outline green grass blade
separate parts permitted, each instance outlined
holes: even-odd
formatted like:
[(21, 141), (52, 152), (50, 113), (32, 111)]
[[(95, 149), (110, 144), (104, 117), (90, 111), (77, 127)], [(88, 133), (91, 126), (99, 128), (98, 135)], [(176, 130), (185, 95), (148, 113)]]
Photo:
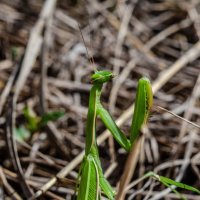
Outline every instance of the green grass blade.
[(172, 190), (179, 198), (183, 200), (187, 200), (184, 196), (175, 189), (174, 190), (173, 186), (165, 182), (163, 182), (160, 178), (160, 182), (164, 185)]
[(197, 189), (193, 187), (183, 183), (175, 181), (166, 177), (160, 176), (159, 177), (160, 181), (168, 184), (176, 186), (180, 188), (192, 191), (197, 193), (200, 194), (200, 190)]

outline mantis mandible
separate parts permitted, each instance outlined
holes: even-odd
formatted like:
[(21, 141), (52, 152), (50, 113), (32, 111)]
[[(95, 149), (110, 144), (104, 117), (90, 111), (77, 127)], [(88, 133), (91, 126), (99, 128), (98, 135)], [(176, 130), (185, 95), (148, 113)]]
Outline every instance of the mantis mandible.
[(137, 138), (139, 134), (141, 128), (147, 121), (150, 110), (153, 102), (153, 98), (151, 86), (150, 81), (146, 78), (141, 78), (138, 83), (136, 96), (135, 107), (132, 122), (130, 134), (130, 139), (128, 139), (116, 124), (106, 109), (102, 105), (100, 100), (101, 92), (103, 84), (113, 79), (114, 75), (108, 71), (96, 71), (91, 77), (91, 81), (93, 85), (90, 92), (89, 103), (89, 107), (87, 116), (86, 129), (86, 140), (85, 155), (79, 171), (79, 175), (80, 183), (79, 181), (77, 200), (101, 200), (101, 190), (108, 199), (114, 199), (115, 192), (109, 183), (104, 176), (103, 173), (100, 161), (99, 156), (96, 139), (96, 119), (98, 115), (111, 133), (117, 142), (127, 151), (129, 151)]

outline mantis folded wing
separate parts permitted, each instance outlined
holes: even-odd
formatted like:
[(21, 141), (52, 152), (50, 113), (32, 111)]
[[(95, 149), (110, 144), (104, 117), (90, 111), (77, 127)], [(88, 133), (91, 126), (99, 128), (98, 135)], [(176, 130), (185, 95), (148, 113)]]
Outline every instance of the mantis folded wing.
[(78, 196), (77, 200), (90, 199), (98, 199), (99, 197), (99, 178), (97, 166), (93, 156), (89, 155), (87, 156), (85, 156), (83, 163), (81, 167), (82, 172), (81, 179)]
[(152, 104), (153, 100), (151, 86), (150, 81), (146, 78), (141, 78), (138, 83), (136, 98), (135, 108), (133, 117), (132, 122), (130, 134), (130, 140), (128, 139), (116, 124), (106, 109), (102, 105), (100, 101), (101, 92), (103, 83), (110, 81), (114, 77), (112, 73), (107, 71), (97, 71), (91, 76), (93, 86), (90, 92), (89, 105), (86, 128), (86, 141), (85, 156), (80, 169), (80, 182), (78, 190), (78, 200), (97, 200), (101, 199), (101, 189), (109, 199), (114, 199), (115, 193), (111, 186), (105, 178), (103, 174), (102, 168), (100, 162), (99, 155), (96, 142), (96, 117), (99, 116), (102, 120), (105, 125), (109, 130), (118, 143), (127, 151), (129, 151), (136, 138), (138, 137), (140, 129), (147, 120)]

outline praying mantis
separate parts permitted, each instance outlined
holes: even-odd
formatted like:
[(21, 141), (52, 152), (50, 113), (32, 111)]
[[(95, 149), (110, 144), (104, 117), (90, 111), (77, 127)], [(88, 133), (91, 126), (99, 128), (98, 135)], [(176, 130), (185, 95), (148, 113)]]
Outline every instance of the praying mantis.
[[(102, 106), (100, 97), (103, 85), (105, 83), (112, 80), (115, 77), (112, 72), (108, 71), (101, 71), (95, 70), (94, 74), (91, 77), (91, 82), (93, 85), (90, 91), (89, 103), (89, 107), (87, 116), (86, 129), (86, 138), (85, 155), (81, 164), (78, 177), (77, 185), (75, 189), (75, 193), (77, 193), (77, 200), (101, 200), (101, 191), (109, 200), (113, 200), (116, 194), (112, 187), (109, 183), (104, 176), (100, 160), (97, 146), (96, 135), (96, 118), (99, 117), (110, 132), (114, 138), (119, 144), (123, 148), (128, 152), (131, 150), (139, 135), (141, 128), (147, 123), (149, 114), (151, 110), (153, 103), (153, 96), (151, 84), (148, 78), (144, 77), (140, 79), (139, 78), (136, 94), (135, 104), (133, 116), (131, 125), (129, 138), (127, 138), (117, 125), (107, 110)], [(186, 199), (177, 191), (171, 187), (173, 185), (177, 187), (189, 190), (200, 194), (199, 190), (193, 187), (156, 174), (153, 172), (149, 172), (139, 179), (141, 180), (150, 177), (156, 179), (164, 185), (171, 189), (175, 193), (182, 199)], [(84, 44), (85, 42), (81, 30), (79, 25), (79, 27)], [(89, 54), (86, 47), (86, 51), (89, 59)]]
[(80, 168), (79, 173), (79, 182), (77, 198), (79, 200), (101, 200), (101, 190), (108, 199), (114, 199), (115, 192), (109, 183), (104, 176), (101, 165), (97, 146), (96, 137), (96, 119), (98, 115), (107, 128), (115, 139), (126, 151), (130, 151), (133, 145), (139, 134), (141, 128), (147, 121), (151, 107), (153, 103), (153, 98), (151, 86), (149, 79), (145, 77), (141, 78), (138, 82), (134, 112), (130, 131), (130, 135), (129, 140), (116, 124), (112, 118), (109, 113), (103, 106), (100, 99), (102, 90), (103, 84), (113, 79), (114, 77), (113, 73), (108, 71), (96, 71), (91, 77), (91, 81), (93, 85), (90, 92), (89, 103), (89, 107), (87, 116), (86, 129), (86, 140), (85, 155)]

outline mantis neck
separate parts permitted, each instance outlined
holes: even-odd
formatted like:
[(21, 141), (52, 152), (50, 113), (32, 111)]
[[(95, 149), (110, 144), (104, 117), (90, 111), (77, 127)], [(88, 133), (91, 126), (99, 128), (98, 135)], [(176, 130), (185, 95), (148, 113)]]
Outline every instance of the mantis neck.
[(103, 84), (97, 83), (99, 84), (94, 84), (90, 92), (89, 103), (89, 107), (87, 116), (86, 131), (86, 143), (85, 154), (88, 155), (91, 151), (92, 146), (96, 146), (96, 122), (97, 108), (100, 103), (100, 97)]

